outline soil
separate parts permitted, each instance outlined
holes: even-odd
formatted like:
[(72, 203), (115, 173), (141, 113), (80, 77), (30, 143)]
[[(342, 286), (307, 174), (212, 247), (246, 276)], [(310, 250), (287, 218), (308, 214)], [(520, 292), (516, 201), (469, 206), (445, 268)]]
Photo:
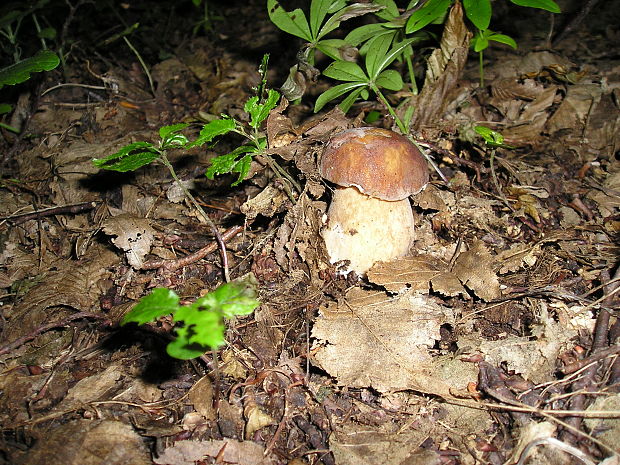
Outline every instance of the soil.
[[(334, 185), (321, 179), (317, 168), (324, 146), (339, 131), (368, 124), (398, 131), (386, 107), (376, 100), (358, 101), (346, 114), (330, 104), (315, 115), (313, 103), (335, 81), (308, 75), (302, 99), (278, 103), (263, 126), (268, 148), (254, 158), (244, 181), (231, 187), (237, 175), (204, 176), (213, 159), (245, 143), (232, 132), (204, 146), (167, 152), (178, 177), (193, 194), (225, 242), (227, 264), (209, 224), (196, 212), (163, 165), (156, 162), (125, 173), (97, 169), (92, 162), (140, 140), (157, 144), (159, 127), (187, 122), (183, 133), (194, 139), (204, 124), (225, 114), (247, 123), (244, 106), (262, 80), (258, 68), (264, 53), (270, 53), (267, 87), (280, 89), (304, 44), (271, 24), (264, 1), (228, 2), (209, 0), (207, 11), (191, 2), (49, 2), (34, 11), (38, 19), (58, 32), (47, 44), (64, 57), (60, 67), (2, 89), (2, 101), (14, 106), (0, 128), (0, 359), (0, 464), (291, 464), (617, 464), (620, 460), (620, 321), (618, 317), (620, 205), (619, 5), (615, 2), (560, 2), (560, 16), (496, 1), (491, 28), (516, 38), (518, 50), (493, 42), (483, 55), (483, 76), (459, 7), (454, 7), (446, 26), (436, 24), (413, 58), (420, 94), (407, 88), (389, 97), (414, 109), (410, 133), (436, 166), (426, 189), (410, 198), (416, 220), (416, 240), (407, 256), (375, 264), (363, 277), (344, 273), (347, 263), (330, 263), (321, 235)], [(156, 288), (169, 288), (187, 305), (225, 283), (225, 271), (255, 287), (260, 304), (251, 314), (226, 320), (225, 344), (190, 361), (169, 357), (167, 347), (181, 326), (169, 314), (145, 325), (119, 325), (139, 300)], [(22, 56), (32, 56), (40, 47), (30, 15), (25, 15), (18, 38)], [(474, 127), (482, 125), (503, 135), (501, 144), (487, 144)], [(363, 17), (344, 22), (334, 38), (368, 20)], [(2, 42), (7, 53), (0, 65), (9, 66), (15, 46)], [(318, 55), (316, 67), (323, 70), (330, 60)], [(282, 2), (289, 11), (308, 2)]]

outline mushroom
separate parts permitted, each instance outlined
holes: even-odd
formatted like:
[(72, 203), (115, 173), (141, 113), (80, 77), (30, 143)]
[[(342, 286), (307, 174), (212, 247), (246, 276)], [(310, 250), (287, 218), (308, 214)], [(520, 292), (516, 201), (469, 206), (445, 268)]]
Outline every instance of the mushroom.
[(334, 191), (332, 201), (327, 213), (327, 225), (321, 231), (331, 263), (347, 260), (349, 264), (345, 272), (355, 271), (361, 277), (377, 262), (390, 260), (407, 254), (414, 239), (414, 216), (408, 197), (421, 191), (426, 185), (429, 179), (427, 164), (422, 154), (407, 138), (392, 131), (373, 127), (363, 127), (343, 131), (332, 138), (324, 150), (320, 164), (320, 172), (322, 177), (338, 186)]

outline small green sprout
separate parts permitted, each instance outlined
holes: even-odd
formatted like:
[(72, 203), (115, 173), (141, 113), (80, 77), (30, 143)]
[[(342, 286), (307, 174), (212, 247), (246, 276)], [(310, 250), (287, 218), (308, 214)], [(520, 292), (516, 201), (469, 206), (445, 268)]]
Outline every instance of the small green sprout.
[(161, 317), (172, 314), (175, 323), (181, 323), (176, 329), (176, 338), (167, 345), (167, 352), (170, 356), (178, 359), (187, 360), (201, 356), (208, 350), (214, 350), (225, 344), (225, 329), (224, 320), (251, 314), (260, 304), (257, 298), (257, 283), (255, 278), (251, 273), (244, 277), (221, 285), (212, 291), (188, 305), (180, 305), (178, 295), (170, 289), (164, 288), (157, 288), (148, 295), (142, 298), (139, 302), (121, 321), (121, 326), (133, 322), (141, 325), (156, 320)]

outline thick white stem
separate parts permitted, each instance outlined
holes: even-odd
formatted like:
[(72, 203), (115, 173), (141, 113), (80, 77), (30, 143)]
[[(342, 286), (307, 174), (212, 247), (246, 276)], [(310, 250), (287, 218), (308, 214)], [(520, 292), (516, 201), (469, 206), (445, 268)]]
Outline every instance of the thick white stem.
[(414, 239), (414, 217), (408, 198), (398, 201), (386, 201), (367, 196), (354, 187), (336, 189), (327, 214), (327, 224), (322, 233), (331, 263), (346, 260), (351, 261), (347, 271), (354, 271), (362, 277), (375, 262), (391, 260), (407, 254)]

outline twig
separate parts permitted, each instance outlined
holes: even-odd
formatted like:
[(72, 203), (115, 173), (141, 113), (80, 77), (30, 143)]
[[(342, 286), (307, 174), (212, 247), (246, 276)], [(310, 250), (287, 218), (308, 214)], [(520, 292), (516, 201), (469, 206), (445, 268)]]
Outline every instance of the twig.
[[(159, 269), (161, 268), (167, 271), (173, 271), (200, 260), (218, 249), (219, 244), (216, 242), (212, 243), (191, 254), (176, 260), (154, 260), (144, 263), (141, 269), (146, 270)], [(225, 231), (221, 236), (222, 241), (228, 241), (238, 234), (243, 230), (243, 226), (234, 226)]]
[(60, 320), (59, 321), (47, 323), (40, 326), (30, 333), (0, 347), (0, 355), (5, 354), (17, 348), (41, 334), (51, 329), (67, 325), (69, 322), (83, 318), (90, 318), (102, 320), (106, 320), (105, 316), (88, 312), (78, 312)]
[(11, 222), (14, 224), (20, 224), (30, 220), (62, 214), (75, 214), (90, 210), (97, 206), (97, 202), (84, 202), (82, 203), (74, 204), (52, 207), (19, 214), (16, 214), (0, 218), (2, 221), (6, 220)]

